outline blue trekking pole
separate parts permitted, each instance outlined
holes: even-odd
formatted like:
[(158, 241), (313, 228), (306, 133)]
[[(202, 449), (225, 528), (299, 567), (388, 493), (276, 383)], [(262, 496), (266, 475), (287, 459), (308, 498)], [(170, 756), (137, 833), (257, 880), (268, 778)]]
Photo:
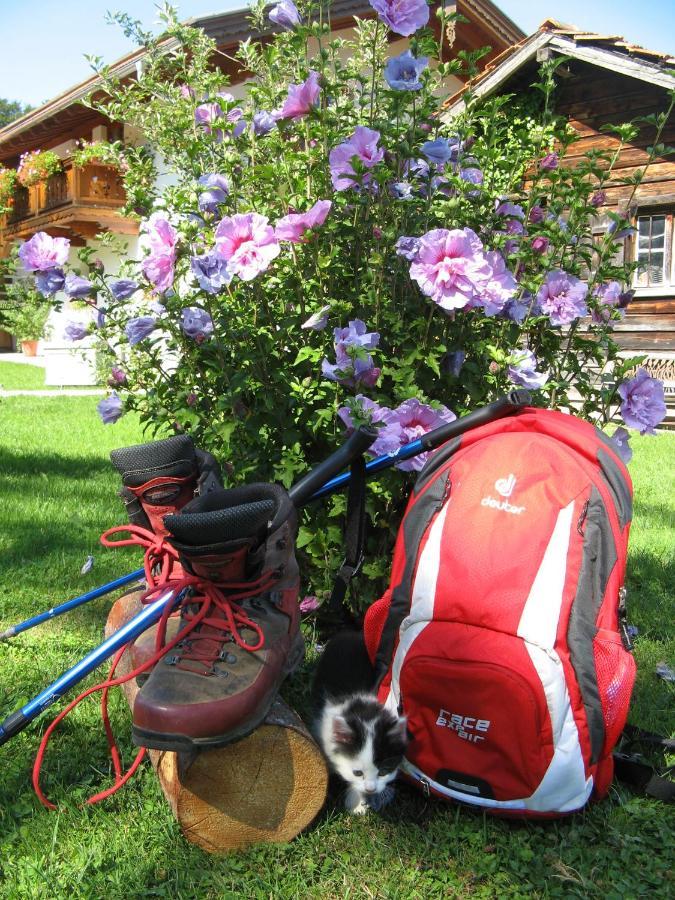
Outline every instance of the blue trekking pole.
[(144, 579), (144, 569), (140, 568), (119, 578), (63, 603), (35, 616), (21, 622), (0, 633), (0, 642), (11, 638), (46, 621), (50, 620), (84, 604), (114, 591), (129, 584)]

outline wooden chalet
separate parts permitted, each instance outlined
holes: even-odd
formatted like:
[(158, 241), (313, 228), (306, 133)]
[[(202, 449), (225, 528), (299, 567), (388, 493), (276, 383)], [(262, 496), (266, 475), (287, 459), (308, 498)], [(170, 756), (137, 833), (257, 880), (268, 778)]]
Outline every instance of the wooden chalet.
[[(618, 138), (601, 130), (603, 125), (621, 123), (668, 110), (668, 91), (675, 89), (675, 58), (636, 46), (615, 35), (590, 33), (546, 19), (537, 32), (513, 45), (487, 65), (484, 71), (447, 102), (444, 118), (450, 119), (464, 108), (463, 95), (468, 86), (478, 97), (501, 93), (517, 94), (529, 91), (542, 61), (560, 56), (566, 59), (559, 70), (554, 100), (556, 112), (565, 115), (582, 139), (574, 143), (562, 163), (572, 166), (590, 149), (618, 150)], [(611, 221), (608, 210), (628, 216), (638, 231), (624, 241), (623, 257), (639, 263), (632, 285), (636, 293), (624, 320), (614, 329), (617, 342), (627, 354), (648, 353), (647, 365), (652, 374), (665, 380), (670, 407), (675, 399), (675, 157), (656, 157), (634, 193), (632, 186), (620, 185), (616, 182), (637, 172), (648, 161), (648, 147), (654, 143), (655, 128), (643, 125), (637, 139), (621, 148), (615, 169), (617, 177), (607, 184), (607, 205), (598, 211), (597, 233), (603, 233)], [(661, 144), (675, 146), (675, 116), (671, 116), (661, 137)]]

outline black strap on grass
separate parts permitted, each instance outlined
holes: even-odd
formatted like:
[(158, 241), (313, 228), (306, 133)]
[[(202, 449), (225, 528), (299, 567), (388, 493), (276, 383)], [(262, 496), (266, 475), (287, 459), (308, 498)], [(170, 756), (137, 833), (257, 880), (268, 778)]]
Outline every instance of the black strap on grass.
[(666, 803), (675, 802), (675, 783), (669, 777), (675, 770), (675, 766), (667, 766), (659, 772), (649, 764), (642, 754), (635, 750), (635, 744), (649, 745), (660, 748), (664, 752), (675, 752), (675, 741), (660, 735), (640, 729), (635, 726), (626, 724), (618, 749), (613, 755), (616, 778), (647, 796)]
[(329, 616), (341, 620), (346, 624), (353, 624), (353, 618), (344, 605), (350, 582), (353, 576), (358, 573), (363, 563), (364, 553), (366, 518), (365, 500), (366, 492), (366, 464), (362, 455), (351, 464), (345, 528), (346, 557), (337, 574), (327, 609)]

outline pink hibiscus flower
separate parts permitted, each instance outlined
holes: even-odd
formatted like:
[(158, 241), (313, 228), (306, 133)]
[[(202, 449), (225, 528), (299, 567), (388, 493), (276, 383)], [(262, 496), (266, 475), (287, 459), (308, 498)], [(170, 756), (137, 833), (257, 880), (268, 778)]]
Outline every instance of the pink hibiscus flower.
[(224, 218), (219, 224), (215, 234), (216, 253), (228, 262), (228, 272), (246, 281), (251, 280), (267, 268), (281, 250), (272, 227), (267, 218), (256, 213), (246, 213)]
[(280, 219), (275, 226), (275, 233), (277, 240), (289, 241), (295, 243), (302, 242), (307, 239), (303, 237), (305, 231), (321, 226), (324, 222), (332, 206), (332, 201), (320, 200), (315, 203), (308, 211), (302, 214), (290, 214)]
[(421, 237), (417, 256), (410, 269), (410, 277), (417, 281), (423, 293), (428, 296), (444, 310), (460, 309), (480, 299), (493, 273), (492, 268), (485, 255), (482, 243), (476, 234), (469, 228), (451, 230), (435, 229)]
[(306, 81), (298, 85), (293, 84), (289, 85), (288, 94), (281, 109), (274, 113), (275, 119), (295, 119), (307, 115), (313, 107), (317, 105), (320, 92), (318, 71), (310, 70), (309, 76)]

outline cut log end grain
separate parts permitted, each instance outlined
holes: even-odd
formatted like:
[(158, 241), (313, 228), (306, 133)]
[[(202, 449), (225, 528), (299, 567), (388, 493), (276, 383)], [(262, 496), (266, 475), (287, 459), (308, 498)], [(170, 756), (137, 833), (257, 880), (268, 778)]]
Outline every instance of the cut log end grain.
[[(311, 823), (324, 804), (328, 781), (327, 768), (321, 752), (297, 714), (278, 697), (262, 725), (246, 738), (221, 748), (185, 753), (150, 751), (149, 755), (165, 797), (186, 838), (209, 852), (221, 853), (238, 849), (260, 842), (284, 842), (293, 838)], [(139, 591), (121, 596), (112, 607), (106, 626), (106, 637), (140, 611)], [(139, 688), (134, 680), (123, 686), (131, 709)], [(124, 656), (117, 672), (121, 674), (131, 669)]]

